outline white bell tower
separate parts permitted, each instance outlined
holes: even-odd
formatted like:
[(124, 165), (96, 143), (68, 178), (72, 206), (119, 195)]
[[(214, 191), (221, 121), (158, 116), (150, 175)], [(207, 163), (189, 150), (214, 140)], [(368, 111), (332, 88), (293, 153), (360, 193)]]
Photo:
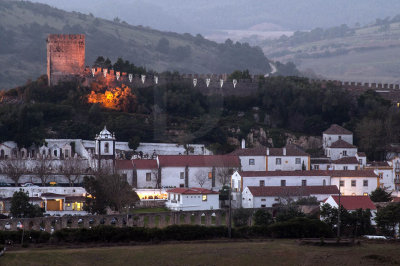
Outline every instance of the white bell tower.
[(98, 169), (102, 168), (101, 167), (101, 162), (102, 160), (106, 161), (110, 161), (111, 159), (113, 167), (115, 166), (115, 133), (111, 134), (106, 128), (106, 125), (103, 130), (99, 133), (101, 134), (96, 135), (95, 142), (95, 156), (98, 161)]

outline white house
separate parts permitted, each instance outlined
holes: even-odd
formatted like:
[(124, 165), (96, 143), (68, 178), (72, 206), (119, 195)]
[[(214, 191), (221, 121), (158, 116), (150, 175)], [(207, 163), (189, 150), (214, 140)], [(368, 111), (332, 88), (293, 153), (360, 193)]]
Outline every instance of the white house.
[(336, 124), (332, 124), (328, 129), (323, 132), (323, 147), (324, 151), (327, 147), (329, 147), (335, 142), (339, 140), (343, 140), (349, 144), (353, 144), (353, 133), (350, 131)]
[(366, 170), (344, 170), (326, 171), (331, 177), (331, 184), (341, 188), (340, 189), (342, 195), (347, 195), (360, 196), (362, 195), (367, 196), (378, 187), (378, 175), (375, 174), (373, 170), (370, 169)]
[(357, 152), (357, 147), (343, 140), (339, 139), (331, 144), (330, 146), (326, 147), (325, 151), (325, 155), (333, 160), (337, 160), (344, 157), (352, 157), (356, 156)]
[(243, 191), (246, 187), (251, 186), (326, 186), (331, 185), (330, 178), (328, 171), (316, 170), (311, 171), (251, 171), (235, 172), (232, 176), (232, 190), (238, 192)]
[(116, 160), (116, 168), (118, 173), (124, 175), (127, 179), (128, 183), (134, 188), (141, 189), (150, 189), (157, 188), (157, 183), (158, 167), (157, 160), (147, 159), (134, 159), (132, 160)]
[(168, 195), (168, 199), (166, 203), (166, 207), (172, 210), (179, 211), (187, 211), (210, 210), (215, 210), (219, 209), (219, 193), (217, 192), (202, 188), (175, 188), (167, 191)]
[(229, 184), (230, 177), (234, 171), (240, 169), (240, 162), (238, 156), (226, 155), (161, 155), (157, 157), (159, 169), (159, 177), (161, 181), (161, 186), (165, 188), (184, 187), (203, 187), (211, 189), (212, 188), (220, 188), (225, 184)]
[(304, 170), (310, 170), (310, 155), (305, 152), (298, 147), (294, 145), (287, 145), (286, 147), (280, 148), (269, 148), (265, 147), (247, 148), (243, 148), (235, 151), (230, 154), (239, 156), (241, 163), (241, 169), (244, 171), (276, 171), (281, 170), (285, 171)]
[[(376, 224), (374, 218), (376, 215), (376, 207), (375, 205), (368, 196), (341, 196), (340, 199), (340, 205), (345, 209), (348, 211), (354, 211), (358, 209), (364, 209), (362, 210), (370, 209), (372, 215), (371, 220), (371, 224), (375, 225)], [(329, 197), (323, 203), (328, 204), (334, 208), (338, 208), (339, 204), (339, 196), (337, 195), (333, 195)], [(323, 217), (320, 218), (323, 219)]]
[(330, 158), (326, 157), (314, 157), (310, 159), (311, 163), (311, 170), (330, 170), (331, 168), (331, 162)]
[(361, 168), (362, 166), (359, 165), (359, 162), (355, 156), (353, 157), (343, 157), (336, 160), (333, 160), (331, 163), (332, 167), (331, 170), (357, 170)]
[(245, 188), (242, 194), (242, 208), (258, 208), (273, 207), (278, 204), (285, 204), (289, 201), (295, 201), (301, 198), (316, 197), (318, 201), (324, 200), (332, 195), (338, 194), (340, 192), (336, 186), (288, 186), (284, 187), (274, 186), (266, 186), (262, 187), (250, 186)]

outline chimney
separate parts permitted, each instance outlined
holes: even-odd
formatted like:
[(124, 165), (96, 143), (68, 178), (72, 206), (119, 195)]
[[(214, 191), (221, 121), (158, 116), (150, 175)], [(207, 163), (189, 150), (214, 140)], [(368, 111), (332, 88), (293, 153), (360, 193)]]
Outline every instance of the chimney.
[(241, 149), (245, 149), (246, 143), (245, 144), (245, 139), (242, 139), (241, 144)]
[(270, 151), (268, 147), (267, 149), (266, 154), (268, 157), (270, 155)]
[(283, 156), (286, 156), (286, 147), (284, 147), (283, 150)]

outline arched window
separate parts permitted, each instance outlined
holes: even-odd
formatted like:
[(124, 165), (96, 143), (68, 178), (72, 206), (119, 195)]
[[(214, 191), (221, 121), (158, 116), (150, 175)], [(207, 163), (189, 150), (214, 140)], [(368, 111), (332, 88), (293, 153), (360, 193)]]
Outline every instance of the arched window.
[(109, 143), (105, 143), (104, 150), (105, 153), (109, 153)]
[(323, 186), (326, 186), (326, 180), (324, 178), (323, 182)]
[(2, 149), (1, 148), (0, 154), (0, 158), (3, 159), (4, 159), (5, 155), (5, 151)]

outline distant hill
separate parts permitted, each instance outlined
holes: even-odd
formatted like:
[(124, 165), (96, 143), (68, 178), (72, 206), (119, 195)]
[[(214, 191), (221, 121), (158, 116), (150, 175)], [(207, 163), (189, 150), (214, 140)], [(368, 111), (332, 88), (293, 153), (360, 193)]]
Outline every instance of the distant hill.
[(293, 61), (300, 70), (305, 71), (308, 69), (318, 74), (327, 78), (348, 81), (377, 82), (400, 83), (400, 61), (398, 57), (400, 53), (400, 15), (391, 18), (381, 19), (377, 19), (375, 23), (362, 27), (349, 27), (345, 25), (327, 29), (317, 28), (308, 32), (297, 32), (291, 37), (282, 37), (277, 40), (269, 40), (256, 43), (264, 49), (265, 55), (274, 60), (278, 60), (284, 62)]
[(169, 70), (176, 70), (182, 73), (230, 73), (238, 69), (249, 69), (252, 74), (264, 74), (271, 71), (270, 64), (260, 48), (251, 47), (247, 44), (228, 42), (220, 44), (204, 39), (201, 35), (180, 34), (155, 30), (138, 26), (132, 26), (117, 19), (110, 21), (75, 12), (66, 12), (43, 4), (15, 1), (0, 1), (0, 65), (4, 66), (0, 70), (0, 89), (11, 88), (25, 83), (27, 79), (35, 79), (46, 71), (46, 36), (50, 33), (81, 33), (86, 34), (86, 65), (92, 64), (99, 55), (107, 57), (114, 61), (120, 56), (136, 64), (159, 72)]

